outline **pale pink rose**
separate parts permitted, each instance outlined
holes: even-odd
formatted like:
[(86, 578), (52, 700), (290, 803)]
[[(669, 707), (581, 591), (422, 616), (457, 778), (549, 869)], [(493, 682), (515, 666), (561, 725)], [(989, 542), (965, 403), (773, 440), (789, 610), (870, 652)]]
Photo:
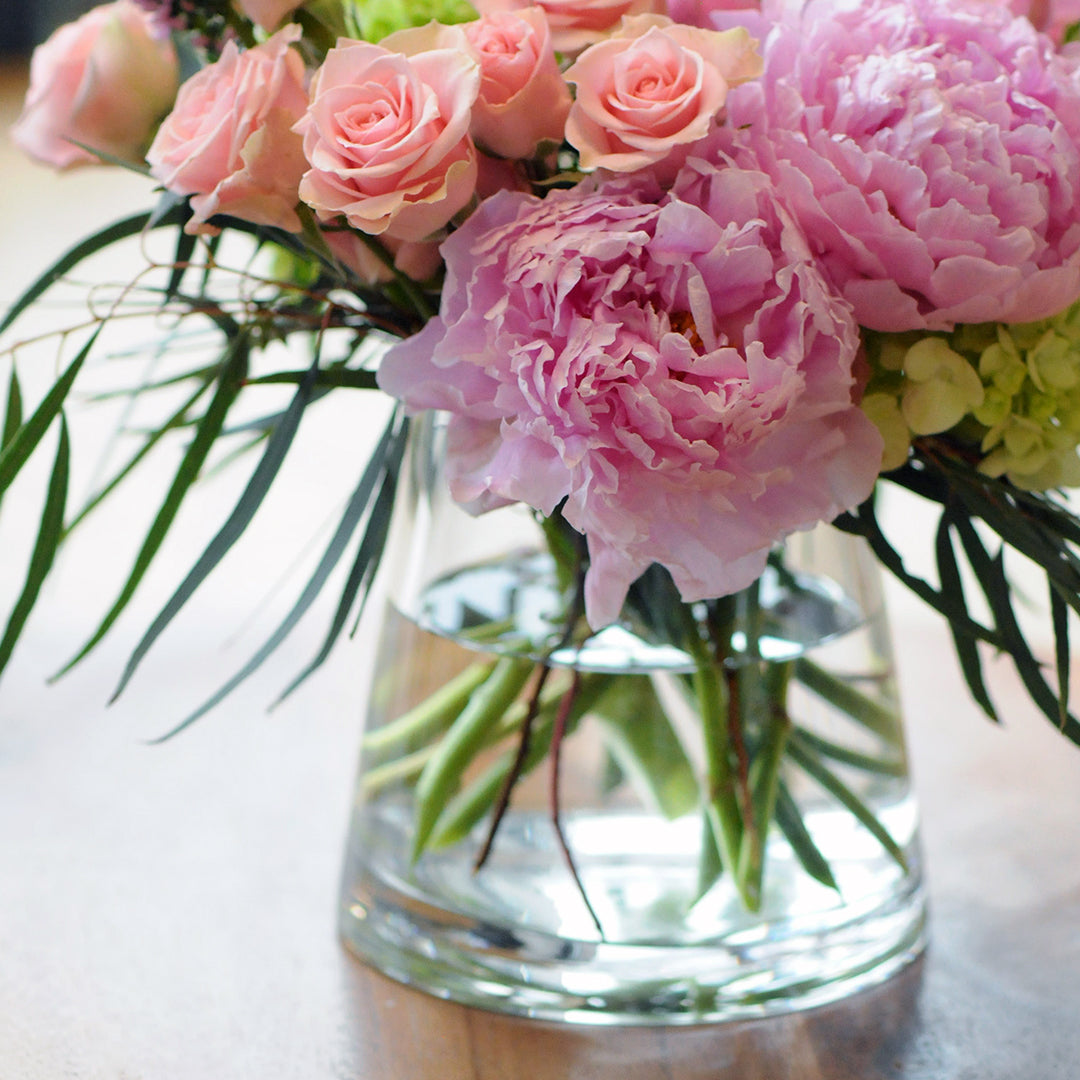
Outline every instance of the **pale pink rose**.
[(302, 5), (303, 0), (236, 0), (237, 7), (251, 20), (267, 30), (272, 30), (278, 27), (284, 18), (293, 11)]
[(554, 49), (563, 53), (575, 53), (606, 36), (618, 27), (622, 17), (650, 13), (662, 13), (665, 8), (664, 0), (474, 0), (472, 5), (482, 16), (500, 11), (519, 10), (535, 4), (545, 11), (551, 31)]
[(546, 16), (541, 8), (531, 7), (518, 12), (496, 12), (462, 27), (480, 64), (481, 75), (480, 92), (472, 114), (471, 134), (478, 144), (495, 155), (516, 159), (531, 157), (540, 141), (549, 140), (561, 143), (571, 102), (569, 89), (558, 68)]
[(668, 157), (672, 150), (705, 137), (724, 106), (729, 88), (760, 74), (762, 65), (751, 36), (743, 29), (712, 31), (677, 24), (662, 16), (647, 15), (624, 19), (618, 33), (586, 50), (565, 74), (578, 90), (566, 126), (566, 139), (579, 150), (581, 168), (632, 172)]
[(259, 46), (240, 52), (233, 42), (228, 42), (219, 61), (202, 69), (182, 85), (175, 108), (162, 125), (148, 153), (152, 174), (170, 191), (189, 196), (193, 217), (185, 228), (192, 233), (214, 231), (205, 223), (216, 214), (227, 214), (243, 220), (295, 232), (303, 228), (296, 212), (299, 182), (305, 167), (301, 138), (291, 129), (306, 109), (305, 70), (299, 54), (289, 46), (301, 36), (299, 26), (290, 25)]
[(177, 59), (171, 43), (154, 39), (150, 14), (126, 0), (97, 7), (73, 23), (62, 26), (33, 53), (30, 74), (30, 85), (22, 115), (11, 130), (13, 141), (31, 157), (59, 169), (100, 162), (100, 158), (73, 144), (72, 139), (117, 158), (139, 163), (161, 117), (167, 112), (175, 97), (179, 80)]
[(374, 286), (394, 280), (396, 270), (417, 281), (427, 281), (437, 273), (442, 263), (437, 242), (401, 242), (389, 237), (380, 238), (381, 243), (393, 260), (392, 268), (360, 234), (350, 229), (324, 229), (323, 235), (336, 258), (350, 271), (366, 284)]
[(381, 45), (340, 39), (312, 80), (310, 109), (297, 126), (310, 167), (300, 186), (301, 197), (326, 221), (343, 214), (350, 225), (367, 233), (418, 242), (441, 228), (472, 199), (477, 177), (476, 150), (468, 134), (471, 109), (479, 88), (479, 69), (460, 28), (431, 26), (390, 35)]

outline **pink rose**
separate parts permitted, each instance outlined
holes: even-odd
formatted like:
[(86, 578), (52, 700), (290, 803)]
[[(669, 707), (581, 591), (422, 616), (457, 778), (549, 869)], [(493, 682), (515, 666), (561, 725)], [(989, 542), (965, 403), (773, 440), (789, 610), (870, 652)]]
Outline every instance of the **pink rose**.
[(30, 85), (22, 115), (11, 130), (12, 138), (23, 151), (43, 163), (59, 169), (100, 162), (100, 158), (73, 144), (72, 139), (120, 159), (140, 163), (157, 124), (175, 99), (179, 78), (177, 58), (170, 42), (155, 39), (150, 15), (130, 0), (121, 0), (95, 8), (75, 22), (62, 26), (34, 52), (31, 64)]
[(625, 19), (616, 34), (586, 50), (565, 75), (578, 89), (566, 126), (566, 139), (579, 150), (581, 168), (632, 171), (666, 158), (674, 149), (705, 137), (725, 103), (729, 87), (761, 74), (761, 59), (754, 50), (756, 43), (743, 28), (719, 32), (680, 25), (663, 16), (646, 15)]
[(191, 196), (192, 219), (185, 228), (190, 232), (213, 231), (205, 223), (216, 214), (226, 214), (258, 224), (273, 226), (295, 232), (303, 228), (296, 212), (299, 182), (305, 167), (301, 138), (291, 130), (307, 106), (304, 63), (290, 44), (300, 38), (300, 27), (288, 26), (261, 45), (241, 53), (233, 42), (228, 42), (219, 61), (202, 69), (182, 85), (174, 110), (163, 123), (147, 155), (152, 174), (170, 191)]
[(302, 5), (305, 0), (235, 0), (242, 13), (266, 30), (273, 30), (279, 26), (284, 17)]
[(479, 96), (472, 113), (471, 134), (478, 144), (493, 154), (514, 159), (531, 157), (542, 140), (562, 141), (565, 121), (571, 103), (569, 89), (558, 68), (547, 21), (542, 8), (530, 7), (518, 12), (493, 13), (462, 27), (480, 64), (481, 79)]
[(379, 369), (379, 384), (411, 409), (449, 409), (448, 469), (453, 497), (477, 513), (518, 499), (549, 515), (564, 499), (563, 514), (588, 540), (591, 563), (586, 580), (587, 616), (596, 630), (616, 618), (630, 584), (654, 561), (667, 566), (686, 601), (723, 595), (746, 586), (761, 573), (770, 547), (785, 535), (857, 505), (872, 491), (881, 458), (881, 437), (854, 402), (859, 334), (848, 306), (828, 287), (805, 242), (762, 173), (714, 166), (695, 154), (666, 194), (648, 172), (552, 193), (546, 200), (508, 191), (486, 200), (441, 247), (448, 268), (439, 317), (387, 352)]
[(498, 11), (517, 10), (535, 5), (543, 9), (550, 25), (553, 45), (556, 50), (563, 53), (574, 53), (599, 40), (618, 27), (622, 17), (650, 13), (661, 13), (665, 8), (664, 0), (473, 0), (473, 7), (484, 16)]
[(381, 45), (343, 39), (328, 54), (312, 83), (310, 109), (295, 129), (302, 134), (309, 168), (300, 186), (300, 195), (325, 221), (343, 214), (351, 226), (372, 234), (419, 242), (441, 228), (472, 199), (477, 176), (476, 152), (468, 133), (471, 109), (479, 88), (479, 68), (459, 27), (430, 26), (391, 34)]

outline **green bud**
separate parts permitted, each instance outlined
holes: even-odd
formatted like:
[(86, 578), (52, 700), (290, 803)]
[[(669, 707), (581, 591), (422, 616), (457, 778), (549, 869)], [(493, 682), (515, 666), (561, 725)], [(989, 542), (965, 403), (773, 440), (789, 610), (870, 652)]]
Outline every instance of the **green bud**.
[(1002, 423), (1010, 416), (1012, 409), (1012, 396), (1006, 393), (996, 386), (992, 385), (985, 389), (983, 404), (973, 410), (974, 417), (982, 424), (991, 428)]

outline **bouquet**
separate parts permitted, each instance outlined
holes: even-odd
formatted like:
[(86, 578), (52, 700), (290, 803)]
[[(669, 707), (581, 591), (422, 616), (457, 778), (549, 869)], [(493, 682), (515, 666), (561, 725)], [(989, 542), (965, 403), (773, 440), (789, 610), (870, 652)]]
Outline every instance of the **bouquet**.
[[(316, 569), (286, 619), (234, 679), (177, 725), (192, 723), (272, 655), (348, 555), (352, 557), (324, 645), (285, 692), (316, 670), (360, 608), (385, 548), (411, 417), (440, 411), (439, 456), (454, 500), (475, 515), (522, 503), (542, 528), (553, 599), (529, 639), (486, 616), (458, 629), (471, 647), (492, 651), (368, 737), (381, 756), (366, 783), (410, 791), (413, 860), (459, 841), (486, 819), (482, 864), (517, 785), (592, 712), (607, 717), (623, 772), (634, 771), (673, 817), (696, 811), (704, 821), (698, 900), (725, 874), (747, 911), (760, 907), (768, 832), (779, 829), (807, 873), (828, 888), (837, 880), (791, 794), (790, 767), (811, 776), (901, 868), (911, 853), (848, 774), (885, 781), (904, 767), (890, 693), (840, 680), (806, 656), (771, 658), (764, 646), (787, 606), (821, 599), (787, 561), (783, 541), (824, 521), (865, 540), (877, 561), (947, 620), (972, 698), (994, 717), (982, 670), (987, 648), (1009, 655), (1036, 706), (1075, 743), (1080, 724), (1069, 708), (1070, 613), (1080, 612), (1080, 525), (1061, 490), (1080, 484), (1080, 48), (1076, 4), (939, 0), (564, 0), (114, 0), (60, 30), (35, 53), (25, 110), (12, 134), (25, 151), (58, 168), (116, 166), (145, 173), (157, 204), (81, 241), (13, 304), (1, 323), (10, 364), (0, 460), (0, 495), (55, 431), (55, 456), (35, 548), (0, 645), (0, 670), (7, 663), (60, 543), (166, 439), (184, 435), (184, 452), (118, 598), (71, 664), (88, 654), (128, 604), (198, 476), (229, 446), (259, 454), (238, 504), (132, 653), (120, 690), (158, 636), (250, 524), (308, 414), (327, 393), (384, 392), (401, 402), (367, 461)], [(68, 398), (118, 323), (149, 315), (161, 374), (131, 379), (123, 393), (172, 403), (85, 507), (68, 507)], [(134, 238), (167, 238), (170, 252), (60, 335), (60, 376), (39, 402), (23, 403), (18, 374), (18, 317), (101, 250)], [(620, 723), (617, 676), (576, 663), (611, 627), (674, 643), (682, 659), (669, 691), (640, 688), (638, 725)], [(937, 573), (921, 577), (891, 541), (875, 510), (878, 493), (892, 484), (932, 504), (938, 525), (926, 548)], [(1045, 582), (1054, 653), (1038, 659), (1019, 618), (1013, 557), (1029, 560)], [(795, 683), (840, 712), (870, 740), (853, 750), (800, 727), (787, 698)], [(687, 751), (666, 697), (678, 697), (700, 731), (702, 763)], [(234, 424), (240, 402), (289, 386), (285, 407)]]

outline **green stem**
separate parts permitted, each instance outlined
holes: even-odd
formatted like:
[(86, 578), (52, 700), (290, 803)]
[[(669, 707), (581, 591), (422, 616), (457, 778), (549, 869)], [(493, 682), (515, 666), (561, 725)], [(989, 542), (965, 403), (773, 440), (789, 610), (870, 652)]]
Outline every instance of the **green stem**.
[(462, 711), (474, 690), (486, 681), (494, 667), (494, 661), (474, 663), (419, 704), (393, 721), (366, 734), (361, 743), (363, 751), (379, 753), (398, 748), (440, 730)]
[(755, 910), (752, 897), (747, 896), (737, 874), (743, 827), (737, 799), (735, 778), (729, 756), (729, 735), (721, 677), (714, 658), (702, 637), (688, 606), (683, 605), (686, 628), (685, 644), (695, 664), (693, 680), (701, 722), (706, 761), (708, 790), (706, 808), (723, 862), (735, 879), (739, 893), (748, 910)]
[(786, 695), (792, 672), (791, 663), (774, 663), (767, 666), (763, 681), (760, 705), (764, 727), (750, 770), (749, 783), (756, 827), (744, 834), (737, 877), (744, 882), (746, 891), (760, 902), (765, 863), (765, 845), (770, 824), (774, 817), (782, 764), (792, 726), (786, 707)]
[(456, 788), (463, 772), (483, 746), (488, 735), (514, 702), (533, 670), (533, 663), (524, 660), (504, 658), (497, 663), (490, 676), (474, 693), (424, 768), (417, 783), (415, 798), (416, 825), (412, 856), (415, 861), (423, 851), (439, 815)]

